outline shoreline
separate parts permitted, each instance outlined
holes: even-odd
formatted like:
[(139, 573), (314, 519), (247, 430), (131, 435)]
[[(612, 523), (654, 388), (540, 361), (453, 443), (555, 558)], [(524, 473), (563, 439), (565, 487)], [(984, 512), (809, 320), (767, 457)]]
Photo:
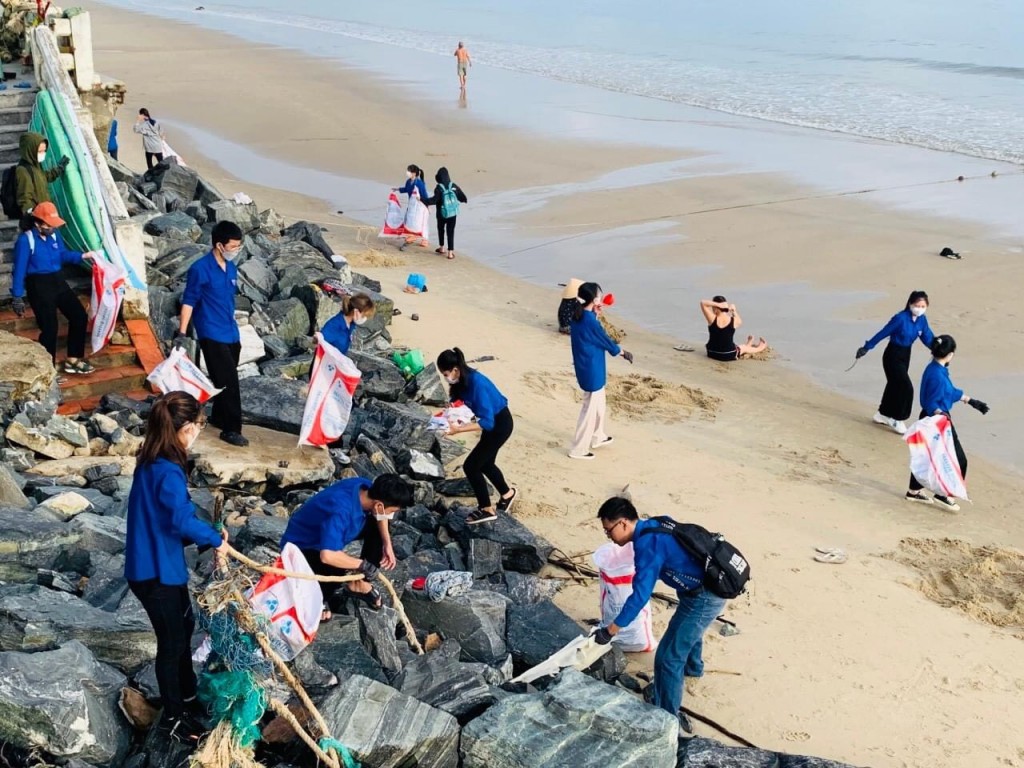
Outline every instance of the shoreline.
[[(740, 676), (710, 676), (688, 685), (687, 703), (763, 746), (805, 751), (872, 766), (1013, 764), (1020, 740), (1011, 717), (1024, 675), (1016, 636), (924, 598), (914, 586), (921, 573), (879, 555), (899, 549), (901, 538), (949, 536), (1016, 547), (1024, 546), (1024, 526), (1013, 507), (1020, 483), (975, 454), (978, 437), (966, 437), (976, 506), (952, 517), (901, 503), (907, 452), (898, 439), (871, 426), (860, 402), (816, 387), (801, 373), (761, 362), (718, 367), (691, 355), (671, 352), (665, 336), (611, 316), (629, 332), (624, 345), (637, 355), (637, 367), (609, 362), (615, 384), (633, 373), (671, 387), (669, 408), (614, 397), (610, 415), (617, 439), (608, 456), (583, 466), (563, 460), (577, 410), (566, 343), (553, 329), (558, 290), (520, 281), (464, 257), (448, 263), (411, 249), (403, 254), (372, 242), (393, 266), (352, 266), (384, 282), (403, 307), (393, 332), (403, 343), (422, 348), (428, 359), (444, 347), (459, 343), (471, 357), (493, 353), (500, 359), (480, 366), (510, 398), (518, 427), (500, 462), (509, 477), (525, 492), (516, 516), (567, 552), (591, 550), (604, 541), (592, 518), (599, 502), (629, 482), (641, 512), (681, 514), (723, 531), (753, 560), (756, 580), (751, 594), (729, 606), (744, 632), (733, 639), (710, 635), (706, 645), (709, 667), (739, 672)], [(298, 218), (331, 219), (321, 201), (240, 181), (172, 134), (172, 145), (227, 194), (243, 189), (259, 203)], [(161, 78), (159, 59), (121, 74), (110, 66), (107, 51), (97, 45), (98, 68), (128, 78), (130, 108), (145, 98), (151, 107), (180, 86)], [(252, 115), (245, 101), (267, 89), (240, 79), (226, 97), (212, 83), (192, 80), (194, 115), (216, 102), (236, 117)], [(597, 615), (596, 589), (570, 586), (555, 601), (577, 619)], [(357, 237), (359, 224), (343, 220), (328, 225), (331, 242), (342, 252), (366, 252)], [(842, 544), (852, 557), (840, 568), (812, 563), (813, 546)], [(408, 297), (397, 292), (409, 270), (427, 273), (431, 293)], [(543, 144), (529, 147), (530, 167), (562, 149)], [(230, 67), (262, 73), (261, 64), (238, 52)], [(147, 28), (122, 15), (119, 24), (143, 41)], [(141, 151), (125, 140), (125, 162), (140, 168)], [(246, 147), (227, 124), (207, 130)], [(287, 69), (296, 58), (263, 51), (263, 57)], [(94, 25), (97, 40), (115, 36), (105, 19)], [(260, 155), (282, 143), (255, 138), (252, 145)], [(177, 39), (173, 27), (159, 30), (169, 48)], [(893, 731), (918, 734), (913, 743), (893, 739)], [(656, 608), (656, 631), (663, 627), (668, 612)], [(177, 76), (185, 80), (202, 69), (192, 64)], [(346, 94), (355, 73), (334, 87)], [(369, 133), (375, 115), (359, 111)], [(640, 656), (630, 668), (649, 667), (651, 659)], [(599, 192), (577, 210), (600, 205)], [(502, 179), (514, 189), (515, 167)], [(263, 129), (274, 136), (273, 114)], [(149, 39), (152, 60), (160, 38)], [(628, 294), (614, 287), (621, 305)], [(300, 110), (302, 93), (291, 95)]]

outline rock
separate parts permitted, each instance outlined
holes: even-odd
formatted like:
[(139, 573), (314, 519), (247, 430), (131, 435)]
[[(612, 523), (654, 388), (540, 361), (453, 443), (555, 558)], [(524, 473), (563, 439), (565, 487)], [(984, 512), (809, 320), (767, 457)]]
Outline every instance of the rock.
[(300, 653), (293, 662), (293, 668), (295, 673), (304, 687), (315, 694), (318, 689), (325, 689), (335, 686), (338, 682), (337, 676), (319, 665), (311, 653)]
[(282, 296), (291, 296), (294, 287), (317, 282), (328, 277), (347, 282), (345, 271), (339, 269), (312, 247), (300, 241), (285, 241), (278, 245), (271, 255), (270, 263), (278, 278), (278, 293)]
[(78, 640), (90, 649), (99, 661), (111, 664), (124, 672), (129, 673), (156, 657), (156, 641), (149, 623), (144, 614), (140, 617), (129, 617), (122, 614), (112, 614), (94, 607), (74, 596), (37, 586), (16, 588), (22, 591), (0, 595), (0, 650), (41, 651), (52, 649), (72, 640)]
[(329, 623), (321, 624), (318, 630), (316, 640), (309, 649), (318, 664), (336, 675), (350, 674), (359, 675), (383, 683), (388, 682), (380, 663), (367, 652), (360, 635), (361, 623), (355, 617), (345, 616), (334, 616)]
[(50, 433), (58, 437), (68, 443), (76, 447), (87, 447), (89, 438), (85, 426), (78, 422), (63, 416), (54, 416), (47, 422), (46, 427)]
[(399, 619), (396, 609), (386, 605), (375, 611), (359, 603), (356, 611), (360, 626), (360, 638), (368, 653), (379, 662), (386, 676), (391, 680), (400, 673), (403, 665), (398, 649), (396, 634)]
[(152, 403), (156, 396), (151, 396), (143, 400), (139, 400), (120, 393), (107, 393), (101, 399), (100, 404), (100, 408), (103, 412), (120, 411), (128, 411), (143, 419), (147, 418), (152, 407)]
[(288, 519), (259, 514), (255, 514), (250, 516), (235, 538), (235, 547), (244, 553), (248, 553), (257, 546), (266, 545), (275, 550), (279, 549), (280, 541), (287, 527)]
[(92, 509), (92, 505), (89, 500), (77, 492), (69, 491), (49, 498), (37, 507), (52, 513), (60, 519), (66, 521), (70, 520), (81, 513)]
[(74, 487), (65, 485), (55, 484), (51, 486), (43, 486), (34, 488), (33, 495), (39, 502), (44, 502), (53, 497), (69, 492), (73, 492), (85, 498), (92, 506), (92, 511), (100, 515), (104, 515), (111, 511), (115, 503), (113, 499), (94, 489), (82, 487)]
[(117, 701), (127, 680), (121, 673), (97, 661), (88, 648), (78, 641), (71, 641), (56, 650), (30, 654), (11, 652), (0, 653), (0, 740), (26, 750), (39, 749), (57, 757), (75, 757), (100, 765), (119, 765), (129, 746), (130, 734), (126, 724), (117, 711)]
[[(94, 483), (105, 478), (112, 478), (121, 475), (121, 463), (108, 461), (104, 463), (94, 464), (83, 471), (82, 475), (87, 482)], [(96, 414), (94, 418), (102, 415)]]
[(269, 208), (260, 212), (259, 216), (261, 224), (261, 231), (272, 236), (279, 236), (286, 225), (286, 220), (272, 208)]
[(207, 180), (200, 175), (198, 182), (195, 199), (199, 201), (205, 205), (209, 205), (217, 201), (221, 201), (227, 198)]
[(534, 604), (546, 599), (550, 599), (564, 586), (565, 582), (558, 579), (543, 579), (531, 574), (523, 574), (515, 572), (504, 573), (507, 590), (507, 595), (512, 602), (518, 605), (525, 605)]
[(506, 514), (499, 514), (496, 520), (485, 525), (469, 526), (465, 523), (465, 517), (471, 508), (456, 505), (444, 518), (444, 523), (448, 530), (467, 547), (470, 540), (474, 538), (483, 538), (499, 543), (502, 548), (502, 565), (505, 570), (526, 573), (536, 573), (545, 565), (553, 547), (549, 542), (533, 533), (515, 518)]
[(23, 472), (31, 469), (37, 463), (33, 454), (30, 450), (22, 448), (2, 448), (0, 451), (0, 462), (9, 469), (14, 472)]
[[(260, 364), (259, 368), (261, 375), (307, 380), (312, 366), (312, 355), (307, 353), (268, 361)], [(273, 336), (265, 336), (264, 341), (275, 337)]]
[(201, 229), (193, 218), (183, 211), (175, 211), (160, 215), (148, 221), (144, 227), (144, 231), (152, 236), (164, 237), (173, 241), (190, 242), (194, 243), (199, 237)]
[(89, 456), (39, 462), (27, 473), (27, 477), (37, 477), (56, 478), (70, 476), (78, 476), (84, 480), (86, 472), (94, 467), (116, 464), (120, 467), (120, 475), (131, 475), (135, 468), (135, 459), (131, 457), (97, 457)]
[(429, 363), (420, 373), (415, 376), (416, 388), (416, 400), (424, 405), (440, 407), (446, 406), (449, 401), (449, 393), (435, 363)]
[(397, 402), (406, 400), (405, 392), (406, 382), (399, 368), (389, 359), (350, 350), (349, 356), (362, 373), (362, 379), (356, 393), (357, 398), (363, 396), (389, 402)]
[(37, 428), (28, 426), (16, 420), (11, 422), (6, 431), (5, 436), (8, 441), (27, 447), (37, 453), (52, 459), (62, 459), (71, 457), (74, 453), (75, 447), (57, 436), (52, 434), (44, 427)]
[(459, 725), (450, 714), (426, 705), (387, 686), (359, 675), (352, 675), (340, 683), (320, 704), (320, 709), (332, 736), (350, 748), (358, 761), (377, 768), (397, 768), (401, 766), (416, 766), (420, 768), (455, 768), (458, 764)]
[(77, 545), (81, 539), (81, 533), (70, 530), (51, 513), (39, 510), (30, 510), (0, 504), (0, 581), (15, 582), (35, 582), (38, 569), (52, 569), (66, 552)]
[(696, 737), (690, 739), (681, 739), (677, 753), (677, 768), (709, 768), (713, 766), (729, 766), (729, 768), (779, 768), (779, 754), (765, 750), (727, 746), (711, 739)]
[(366, 435), (385, 447), (392, 455), (406, 448), (432, 452), (437, 443), (436, 435), (429, 430), (430, 416), (419, 407), (374, 400), (365, 403), (358, 412), (354, 410), (346, 434), (354, 437), (361, 433)]
[(175, 163), (170, 165), (167, 171), (163, 174), (160, 184), (160, 189), (165, 193), (171, 193), (187, 203), (191, 202), (195, 197), (199, 181), (198, 173), (192, 168)]
[[(190, 243), (179, 246), (160, 256), (152, 263), (147, 271), (148, 280), (151, 285), (167, 285), (184, 278), (192, 264), (210, 251), (208, 246), (197, 243)], [(180, 215), (191, 221), (193, 221), (183, 213), (170, 215)]]
[(0, 331), (0, 381), (5, 385), (0, 395), (0, 414), (7, 414), (15, 407), (27, 401), (46, 401), (60, 395), (57, 389), (57, 374), (49, 355), (43, 347), (34, 341), (20, 337), (6, 331)]
[[(618, 688), (598, 682), (574, 670), (564, 670), (557, 683), (546, 691), (505, 697), (482, 715), (465, 726), (462, 733), (461, 752), (464, 768), (517, 768), (528, 765), (552, 768), (675, 768), (679, 726), (675, 717), (644, 703), (634, 696)], [(715, 763), (716, 768), (727, 764)]]
[(255, 302), (264, 303), (272, 296), (276, 287), (277, 277), (266, 261), (260, 258), (251, 258), (238, 268), (238, 280), (240, 293)]
[(394, 685), (400, 692), (452, 715), (462, 722), (480, 713), (495, 701), (494, 695), (480, 673), (473, 669), (474, 665), (462, 664), (457, 659), (459, 651), (457, 644), (451, 643), (456, 646), (453, 657), (442, 650), (418, 657), (406, 664), (402, 672), (396, 679)]
[[(297, 446), (295, 436), (298, 432), (304, 400), (293, 394), (293, 401), (278, 400), (275, 407), (279, 413), (263, 422), (282, 424), (283, 419), (294, 418), (300, 420), (283, 426), (290, 428), (288, 434), (258, 427), (247, 427), (244, 432), (250, 440), (250, 447), (242, 451), (221, 441), (214, 430), (205, 430), (192, 448), (196, 455), (194, 476), (199, 475), (207, 485), (223, 485), (256, 484), (270, 482), (282, 487), (311, 483), (321, 483), (333, 478), (334, 466), (329, 454), (325, 449), (311, 446)], [(240, 383), (244, 415), (248, 423), (252, 423), (251, 410), (259, 404), (256, 397), (269, 397), (268, 392), (274, 390), (266, 385), (276, 383), (301, 387), (301, 383), (287, 380), (258, 377), (244, 380)], [(282, 457), (286, 457), (287, 466), (282, 466)]]
[(244, 325), (239, 328), (241, 348), (239, 360), (239, 366), (258, 361), (266, 356), (266, 352), (264, 344), (259, 334), (254, 327)]
[(89, 512), (83, 512), (75, 517), (68, 525), (71, 530), (79, 533), (81, 537), (78, 548), (89, 554), (100, 552), (114, 555), (124, 553), (127, 525), (125, 520), (115, 516), (103, 516)]
[(261, 377), (244, 379), (240, 384), (243, 416), (245, 423), (299, 435), (305, 402), (305, 386), (302, 382), (279, 378)]
[(508, 650), (512, 655), (517, 675), (547, 660), (550, 656), (570, 642), (585, 633), (579, 625), (549, 600), (544, 600), (538, 603), (527, 605), (511, 605), (508, 610), (506, 639)]
[(396, 517), (396, 519), (404, 522), (423, 533), (435, 534), (440, 524), (440, 517), (433, 512), (428, 507), (421, 505), (417, 505), (408, 508), (399, 513)]
[[(468, 479), (464, 477), (446, 479), (436, 484), (436, 488), (437, 492), (444, 496), (451, 498), (475, 498), (475, 493)], [(495, 492), (493, 486), (488, 483), (488, 490), (493, 496)]]
[(292, 354), (292, 346), (275, 334), (265, 334), (262, 338), (268, 355), (274, 358), (286, 358)]
[(438, 602), (432, 602), (425, 595), (407, 590), (402, 601), (410, 620), (417, 629), (429, 632), (439, 632), (447, 639), (457, 640), (462, 648), (462, 660), (492, 664), (500, 662), (506, 655), (505, 635), (507, 599), (494, 593), (474, 591)]
[(469, 569), (473, 574), (475, 580), (495, 574), (501, 573), (502, 548), (499, 543), (485, 539), (471, 539), (468, 546), (467, 560)]
[(444, 468), (438, 459), (430, 453), (413, 449), (400, 451), (395, 458), (397, 466), (400, 472), (418, 480), (438, 481), (443, 479), (445, 475)]
[(192, 218), (201, 226), (207, 223), (206, 207), (201, 202), (193, 200), (184, 207), (184, 212)]
[(123, 555), (112, 555), (101, 552), (95, 552), (90, 554), (91, 574), (82, 593), (82, 599), (94, 607), (110, 612), (116, 611), (128, 592), (128, 585), (124, 575), (125, 560)]
[(312, 330), (320, 331), (328, 321), (336, 315), (342, 308), (341, 302), (325, 292), (315, 284), (305, 283), (292, 287), (291, 296), (300, 300), (306, 308)]
[(77, 595), (79, 578), (77, 574), (73, 573), (62, 573), (50, 570), (40, 569), (37, 573), (37, 578), (36, 583), (47, 588), (58, 591), (65, 592), (69, 594)]
[(281, 232), (282, 239), (297, 240), (307, 243), (313, 247), (329, 260), (335, 253), (323, 237), (321, 227), (307, 221), (299, 221), (285, 228)]
[(240, 227), (243, 233), (248, 233), (260, 227), (259, 213), (255, 203), (238, 203), (232, 200), (221, 200), (207, 204), (207, 219), (209, 223), (218, 223), (222, 221), (232, 221)]
[(89, 420), (97, 434), (109, 440), (110, 436), (114, 434), (121, 426), (116, 420), (107, 415), (97, 412), (92, 415)]
[(298, 298), (289, 298), (270, 302), (265, 309), (265, 315), (269, 322), (270, 327), (264, 330), (257, 326), (258, 331), (274, 333), (290, 344), (296, 337), (307, 335), (310, 329), (310, 320), (304, 305)]
[(29, 500), (22, 491), (23, 481), (5, 464), (0, 465), (0, 506), (27, 508), (31, 506)]

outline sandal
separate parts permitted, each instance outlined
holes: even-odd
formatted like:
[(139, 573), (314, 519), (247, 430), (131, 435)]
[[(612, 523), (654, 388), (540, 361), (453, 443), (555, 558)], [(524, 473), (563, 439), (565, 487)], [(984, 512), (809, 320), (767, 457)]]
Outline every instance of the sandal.
[(372, 610), (376, 611), (381, 609), (383, 602), (382, 596), (375, 586), (371, 586), (371, 589), (365, 593), (359, 593), (349, 590), (346, 591), (347, 596), (364, 603)]
[(838, 548), (827, 552), (817, 554), (813, 557), (816, 562), (828, 564), (842, 564), (847, 562), (848, 557), (846, 553)]
[(455, 257), (454, 253), (449, 251), (447, 254), (447, 259), (449, 260), (453, 260)]
[(435, 249), (435, 253), (438, 254), (443, 255), (447, 252), (446, 251), (439, 247), (440, 248)]
[(323, 624), (329, 622), (334, 617), (331, 611), (325, 604), (321, 614), (320, 623)]

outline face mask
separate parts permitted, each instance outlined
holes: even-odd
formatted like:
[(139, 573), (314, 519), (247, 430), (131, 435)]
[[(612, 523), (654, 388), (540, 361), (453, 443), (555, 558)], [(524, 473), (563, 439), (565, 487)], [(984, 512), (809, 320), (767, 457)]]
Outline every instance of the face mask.
[(231, 251), (227, 250), (223, 250), (222, 254), (226, 261), (232, 261), (237, 258), (240, 252), (240, 249)]
[(416, 176), (415, 175), (413, 172), (407, 172), (407, 178), (411, 180), (412, 179)]
[(38, 156), (37, 157), (38, 163), (42, 164), (44, 161), (46, 157), (46, 153), (45, 152), (41, 152), (36, 155)]
[(185, 450), (188, 451), (192, 448), (198, 438), (201, 430), (197, 426), (193, 431), (192, 435), (187, 444)]
[(925, 315), (927, 307), (912, 306), (910, 309), (913, 316), (918, 317)]
[(49, 237), (53, 233), (54, 229), (51, 227), (40, 226), (39, 229), (40, 234), (44, 237)]
[(458, 377), (455, 373), (450, 375), (445, 375), (445, 380), (451, 385), (455, 385), (458, 381)]
[(353, 322), (355, 326), (361, 326), (365, 325), (369, 318), (360, 316), (358, 317), (354, 317)]

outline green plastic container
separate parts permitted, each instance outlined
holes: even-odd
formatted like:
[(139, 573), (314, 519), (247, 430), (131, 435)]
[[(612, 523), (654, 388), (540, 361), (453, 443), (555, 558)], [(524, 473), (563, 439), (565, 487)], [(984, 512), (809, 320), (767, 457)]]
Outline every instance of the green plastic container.
[(407, 378), (414, 376), (421, 372), (425, 367), (422, 351), (418, 349), (414, 349), (403, 352), (395, 351), (392, 356), (392, 360)]

